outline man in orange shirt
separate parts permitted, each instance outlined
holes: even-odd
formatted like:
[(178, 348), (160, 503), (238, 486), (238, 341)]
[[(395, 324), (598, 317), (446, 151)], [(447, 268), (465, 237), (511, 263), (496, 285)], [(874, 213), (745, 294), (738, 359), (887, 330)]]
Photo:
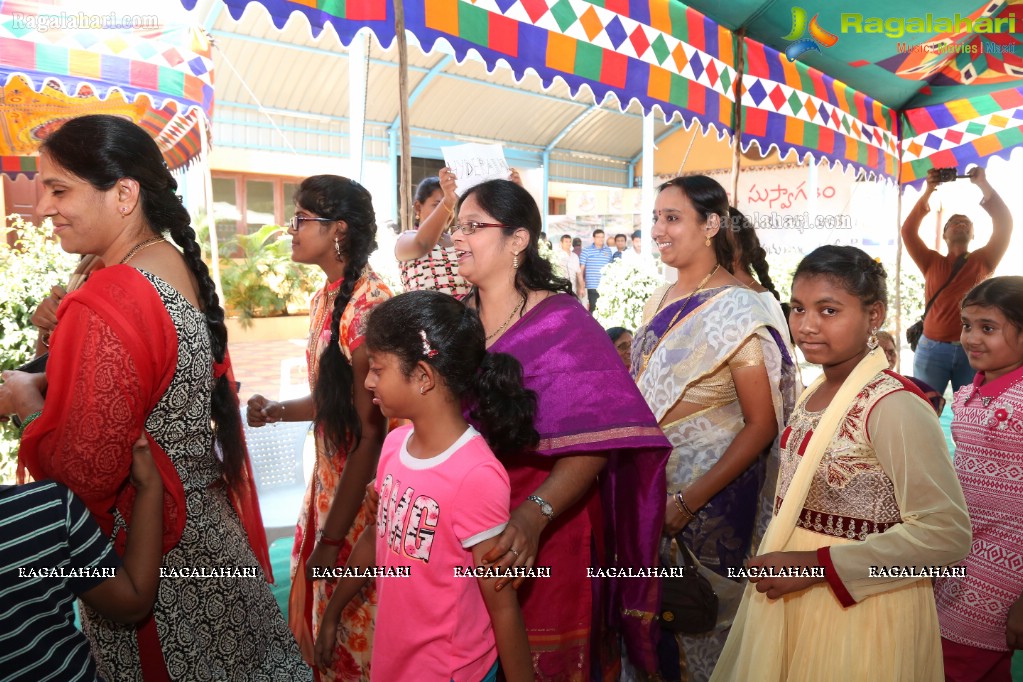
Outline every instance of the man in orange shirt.
[[(950, 381), (954, 391), (973, 381), (974, 373), (960, 344), (961, 324), (959, 304), (968, 291), (991, 274), (1007, 250), (1012, 230), (1012, 218), (1007, 206), (987, 181), (984, 168), (975, 167), (968, 173), (970, 180), (982, 190), (983, 197), (980, 204), (991, 216), (993, 228), (991, 238), (985, 246), (970, 253), (968, 246), (974, 235), (972, 220), (961, 214), (952, 215), (943, 227), (943, 238), (948, 248), (947, 256), (928, 248), (918, 234), (921, 222), (929, 210), (928, 201), (939, 182), (937, 169), (929, 169), (925, 191), (903, 224), (901, 234), (906, 250), (925, 277), (925, 302), (941, 290), (925, 317), (923, 332), (914, 359), (914, 375), (943, 394)], [(941, 289), (951, 274), (956, 261), (965, 255), (965, 262), (950, 283)]]

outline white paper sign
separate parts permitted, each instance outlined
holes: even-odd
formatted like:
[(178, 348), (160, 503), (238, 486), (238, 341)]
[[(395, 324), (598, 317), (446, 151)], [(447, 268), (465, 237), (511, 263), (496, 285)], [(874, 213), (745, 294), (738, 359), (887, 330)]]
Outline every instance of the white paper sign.
[(456, 173), (456, 193), (460, 195), (470, 188), (490, 179), (509, 179), (510, 169), (505, 158), (502, 144), (489, 144), (467, 143), (454, 146), (442, 147), (445, 163)]

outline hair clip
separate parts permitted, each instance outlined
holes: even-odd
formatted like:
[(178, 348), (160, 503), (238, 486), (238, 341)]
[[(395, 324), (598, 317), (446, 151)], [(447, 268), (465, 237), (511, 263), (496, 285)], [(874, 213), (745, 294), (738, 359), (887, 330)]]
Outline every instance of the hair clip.
[(431, 358), (435, 357), (438, 353), (437, 349), (432, 348), (429, 342), (425, 330), (419, 330), (419, 334), (422, 340), (423, 346), (423, 352), (426, 357)]

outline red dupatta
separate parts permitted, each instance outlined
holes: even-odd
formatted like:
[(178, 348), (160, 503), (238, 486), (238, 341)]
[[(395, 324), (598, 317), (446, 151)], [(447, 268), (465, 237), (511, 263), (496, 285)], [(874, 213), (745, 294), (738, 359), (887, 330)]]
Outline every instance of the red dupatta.
[[(132, 446), (150, 414), (171, 383), (178, 360), (177, 332), (157, 291), (139, 271), (128, 266), (114, 266), (94, 272), (83, 287), (65, 297), (57, 311), (58, 324), (52, 336), (47, 371), (48, 389), (40, 416), (25, 429), (20, 443), (18, 477), (23, 482), (26, 470), (36, 480), (51, 479), (63, 483), (79, 496), (108, 537), (113, 533), (115, 507), (129, 526), (136, 492), (130, 480)], [(161, 446), (146, 433), (164, 488), (162, 553), (166, 553), (179, 543), (186, 521), (184, 489), (174, 464)], [(268, 579), (272, 580), (267, 547), (254, 488), (250, 462), (246, 454), (243, 480), (228, 493), (249, 537), (249, 542)], [(151, 616), (139, 626), (138, 639), (145, 680), (167, 678), (154, 621)], [(113, 539), (119, 555), (124, 553), (126, 534), (122, 528)], [(229, 358), (214, 371), (231, 375)]]
[[(136, 268), (115, 266), (95, 272), (84, 287), (66, 296), (57, 312), (59, 324), (52, 338), (47, 373), (49, 387), (41, 415), (24, 430), (19, 455), (19, 478), (27, 469), (34, 479), (53, 479), (62, 482), (80, 496), (105, 533), (112, 535), (114, 507), (130, 526), (135, 491), (130, 482), (131, 445), (172, 380), (177, 363), (177, 332), (154, 286)], [(250, 546), (268, 578), (272, 581), (268, 552), (249, 459), (246, 453), (241, 481), (229, 488), (229, 497), (247, 532)], [(179, 542), (185, 523), (184, 490), (173, 463), (159, 444), (148, 438), (164, 487), (163, 553), (168, 551)], [(226, 373), (233, 386), (233, 373), (228, 355), (223, 363), (215, 364), (214, 373), (218, 377)], [(114, 540), (119, 551), (123, 553), (126, 534), (122, 530)], [(124, 372), (129, 358), (135, 372)]]

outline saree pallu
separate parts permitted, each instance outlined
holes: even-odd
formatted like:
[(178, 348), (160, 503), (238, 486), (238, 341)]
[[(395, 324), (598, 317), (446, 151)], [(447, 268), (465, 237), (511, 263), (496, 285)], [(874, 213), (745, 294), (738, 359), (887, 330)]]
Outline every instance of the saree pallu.
[[(329, 510), (348, 456), (346, 449), (332, 449), (328, 445), (321, 430), (314, 432), (316, 458), (313, 473), (306, 491), (297, 526), (291, 561), (292, 590), (289, 600), (289, 622), (306, 656), (310, 654), (327, 605), (337, 581), (296, 579), (297, 572), (305, 570), (305, 564), (313, 550), (317, 535)], [(369, 680), (377, 599), (375, 581), (369, 581), (343, 610), (338, 624), (333, 667), (326, 671), (315, 670), (316, 679), (326, 682)], [(351, 299), (342, 314), (339, 326), (340, 347), (347, 361), (362, 342), (366, 314), (375, 306), (391, 297), (391, 292), (375, 273), (367, 269), (355, 286)], [(307, 350), (308, 379), (311, 393), (315, 388), (321, 355), (330, 342), (330, 325), (334, 302), (343, 280), (327, 284), (313, 296), (310, 306), (310, 329)], [(336, 567), (345, 567), (356, 541), (372, 521), (363, 507), (358, 513), (339, 550)]]
[[(637, 383), (673, 448), (666, 470), (666, 492), (676, 492), (707, 473), (720, 459), (745, 424), (738, 400), (705, 409), (663, 425), (663, 420), (682, 399), (689, 388), (699, 384), (723, 367), (749, 337), (756, 337), (760, 343), (764, 364), (770, 379), (773, 406), (780, 434), (796, 398), (796, 368), (772, 314), (757, 294), (743, 287), (720, 287), (668, 305), (635, 332), (633, 365)], [(770, 519), (778, 471), (778, 438), (746, 471), (711, 498), (679, 536), (692, 551), (720, 597), (718, 626), (711, 632), (664, 641), (661, 646), (662, 672), (671, 679), (708, 680), (726, 637), (741, 594), (741, 584), (727, 579), (727, 569), (741, 567), (758, 543)], [(661, 540), (661, 556), (667, 556), (668, 537)]]
[(509, 473), (513, 509), (542, 484), (561, 457), (580, 455), (606, 455), (608, 465), (572, 509), (556, 510), (557, 516), (541, 536), (536, 565), (551, 567), (551, 577), (531, 579), (518, 592), (533, 658), (536, 680), (570, 681), (617, 678), (620, 667), (619, 638), (622, 634), (630, 659), (645, 670), (654, 671), (658, 627), (654, 618), (659, 602), (659, 582), (652, 578), (590, 578), (588, 568), (658, 566), (657, 545), (663, 523), (664, 467), (670, 447), (603, 329), (594, 321), (574, 296), (559, 293), (542, 301), (518, 320), (489, 350), (511, 354), (522, 363), (525, 387), (537, 393), (538, 407), (535, 425), (541, 439), (537, 451), (500, 458)]

